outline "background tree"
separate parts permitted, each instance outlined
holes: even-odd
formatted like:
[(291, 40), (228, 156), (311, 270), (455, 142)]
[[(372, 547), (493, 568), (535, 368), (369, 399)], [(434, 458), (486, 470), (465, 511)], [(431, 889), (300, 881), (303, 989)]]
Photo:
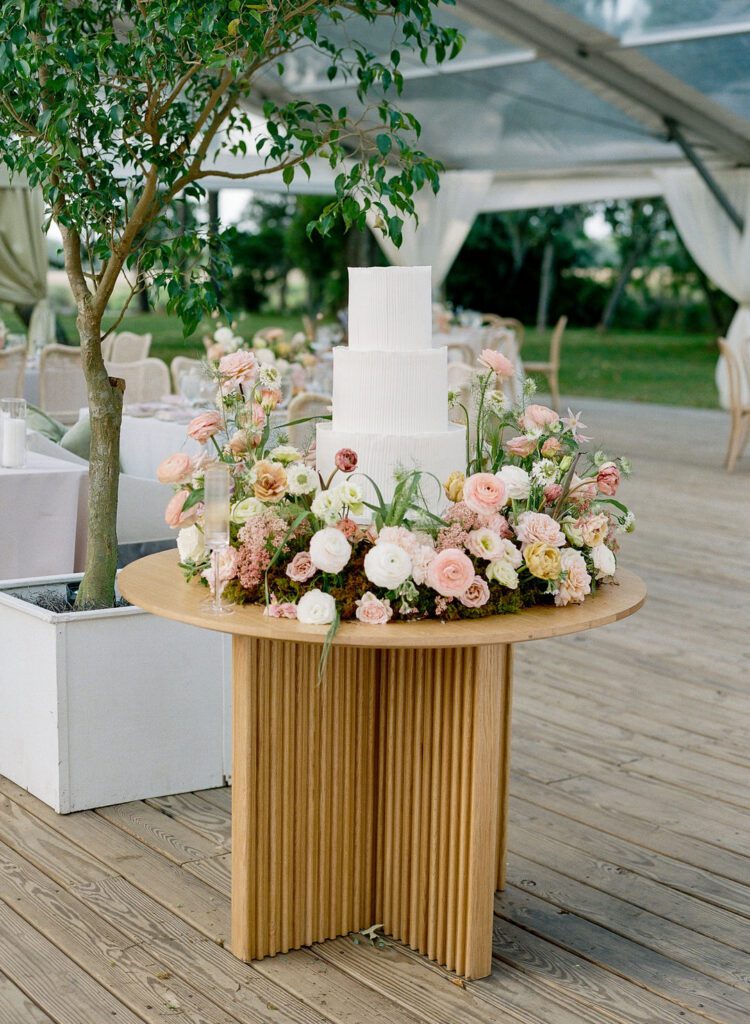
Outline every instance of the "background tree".
[[(224, 250), (206, 229), (179, 232), (172, 238), (153, 237), (175, 198), (202, 199), (201, 180), (211, 175), (235, 179), (279, 172), (286, 184), (320, 151), (338, 168), (335, 198), (323, 211), (316, 225), (324, 235), (340, 215), (346, 224), (364, 226), (368, 208), (379, 210), (383, 229), (399, 241), (403, 216), (413, 213), (413, 191), (427, 183), (437, 189), (438, 165), (414, 147), (419, 124), (390, 98), (402, 90), (401, 51), (414, 48), (423, 60), (453, 56), (461, 47), (457, 31), (436, 27), (432, 17), (440, 0), (152, 0), (77, 0), (73, 3), (0, 0), (0, 133), (5, 164), (42, 189), (52, 217), (62, 232), (66, 269), (75, 301), (91, 422), (89, 530), (86, 570), (77, 598), (77, 607), (112, 606), (117, 555), (116, 522), (119, 444), (124, 383), (109, 377), (102, 357), (102, 319), (120, 275), (129, 273), (134, 293), (143, 274), (168, 295), (168, 308), (181, 316), (187, 334), (219, 303), (216, 283), (229, 273)], [(286, 56), (302, 46), (323, 58), (328, 78), (351, 77), (357, 82), (356, 112), (280, 94)], [(342, 45), (334, 29), (352, 13), (371, 22), (382, 15), (394, 20), (394, 47), (382, 60), (357, 41)], [(220, 149), (242, 156), (252, 123), (261, 128), (258, 144), (267, 166), (247, 173), (214, 170), (213, 157)], [(248, 111), (251, 102), (262, 107), (264, 122)]]

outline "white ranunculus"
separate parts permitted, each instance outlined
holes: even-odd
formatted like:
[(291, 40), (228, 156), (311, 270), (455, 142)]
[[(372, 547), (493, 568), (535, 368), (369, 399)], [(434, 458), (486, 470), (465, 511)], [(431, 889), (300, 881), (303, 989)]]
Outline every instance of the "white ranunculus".
[(287, 468), (287, 488), (289, 493), (293, 495), (302, 495), (311, 493), (317, 489), (319, 485), (319, 480), (317, 472), (312, 468), (300, 462), (295, 462)]
[(262, 513), (265, 509), (263, 502), (258, 498), (251, 496), (233, 504), (231, 508), (230, 518), (233, 523), (240, 525), (246, 523), (249, 519)]
[(214, 333), (214, 341), (220, 344), (224, 345), (232, 342), (234, 338), (234, 332), (230, 326), (221, 326)]
[(529, 474), (523, 468), (511, 465), (506, 465), (496, 474), (502, 481), (506, 488), (506, 493), (511, 500), (525, 500), (529, 495), (531, 487), (531, 482)]
[(512, 590), (518, 589), (518, 576), (508, 557), (489, 562), (486, 571), (487, 580), (495, 581)]
[(408, 553), (401, 547), (391, 542), (379, 542), (370, 549), (364, 559), (364, 569), (367, 579), (375, 585), (388, 590), (394, 590), (408, 579), (412, 571), (412, 560)]
[(318, 589), (314, 589), (302, 595), (297, 604), (297, 618), (299, 623), (314, 625), (325, 625), (334, 621), (336, 608), (334, 597)]
[(314, 515), (325, 522), (332, 523), (339, 519), (343, 510), (343, 503), (340, 495), (336, 488), (318, 492), (310, 507)]
[(310, 541), (309, 548), (310, 557), (314, 566), (321, 571), (329, 573), (340, 573), (348, 562), (351, 554), (351, 545), (342, 532), (334, 527), (326, 527), (313, 535)]
[(193, 525), (179, 531), (177, 538), (177, 546), (181, 561), (186, 562), (191, 561), (198, 564), (203, 559), (206, 554), (204, 535), (198, 526)]
[(616, 561), (614, 553), (604, 544), (602, 543), (591, 548), (591, 556), (596, 572), (597, 579), (603, 579), (614, 575), (616, 568)]

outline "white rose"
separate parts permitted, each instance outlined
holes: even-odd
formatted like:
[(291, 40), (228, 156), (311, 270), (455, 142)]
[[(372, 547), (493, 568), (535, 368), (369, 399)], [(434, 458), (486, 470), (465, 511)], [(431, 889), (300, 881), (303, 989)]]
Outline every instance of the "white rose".
[(326, 527), (313, 535), (310, 541), (309, 550), (311, 561), (316, 568), (327, 573), (340, 573), (348, 562), (351, 554), (351, 545), (342, 532), (334, 527)]
[(486, 570), (487, 580), (495, 581), (512, 590), (518, 589), (518, 576), (516, 571), (507, 558), (502, 558), (489, 563)]
[(501, 479), (505, 486), (508, 497), (512, 500), (525, 500), (529, 495), (531, 487), (531, 482), (529, 474), (523, 468), (511, 465), (506, 465), (495, 475)]
[(331, 623), (335, 617), (336, 607), (334, 598), (329, 594), (323, 592), (318, 589), (314, 589), (302, 595), (297, 604), (297, 619), (301, 624), (322, 625)]
[(343, 510), (343, 503), (340, 495), (336, 489), (330, 489), (325, 491), (320, 491), (312, 502), (311, 509), (314, 515), (326, 522), (331, 523), (335, 522), (340, 517)]
[(179, 531), (177, 538), (177, 545), (181, 561), (186, 562), (191, 561), (198, 564), (204, 558), (206, 551), (204, 536), (198, 526), (193, 525)]
[(240, 525), (246, 523), (249, 519), (262, 513), (265, 509), (263, 502), (258, 498), (251, 496), (233, 504), (231, 508), (230, 517), (231, 521)]
[(364, 559), (364, 569), (367, 579), (377, 586), (390, 590), (396, 589), (410, 577), (412, 570), (412, 560), (405, 550), (392, 542), (380, 542), (370, 549)]
[(214, 340), (218, 343), (224, 345), (232, 342), (234, 338), (234, 332), (231, 327), (223, 326), (214, 331)]
[(603, 543), (595, 546), (591, 549), (591, 556), (596, 572), (597, 579), (603, 579), (614, 575), (616, 568), (616, 561), (614, 553)]
[(293, 495), (301, 495), (308, 494), (316, 490), (319, 485), (319, 479), (315, 470), (311, 467), (307, 466), (302, 463), (293, 463), (287, 470), (287, 484), (288, 492)]

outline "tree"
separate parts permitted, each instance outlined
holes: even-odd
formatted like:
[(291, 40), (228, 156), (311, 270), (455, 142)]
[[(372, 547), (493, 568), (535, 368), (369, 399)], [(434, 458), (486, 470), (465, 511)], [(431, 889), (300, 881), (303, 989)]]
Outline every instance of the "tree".
[[(88, 556), (76, 606), (94, 608), (113, 605), (117, 552), (116, 523), (119, 438), (124, 382), (109, 378), (102, 356), (102, 319), (120, 274), (130, 274), (135, 292), (142, 274), (168, 293), (168, 308), (180, 315), (188, 334), (206, 313), (221, 306), (216, 284), (227, 271), (222, 248), (208, 230), (186, 231), (168, 239), (153, 236), (174, 198), (201, 199), (204, 177), (247, 178), (278, 172), (288, 185), (298, 171), (309, 173), (308, 159), (321, 152), (337, 168), (336, 195), (315, 224), (324, 235), (338, 218), (363, 228), (369, 208), (377, 211), (382, 228), (398, 242), (404, 215), (413, 214), (413, 193), (427, 183), (437, 190), (439, 166), (414, 146), (419, 122), (393, 102), (404, 84), (399, 67), (403, 49), (415, 49), (423, 61), (455, 56), (461, 47), (460, 34), (432, 22), (439, 0), (185, 0), (74, 0), (64, 3), (39, 0), (0, 0), (0, 135), (5, 165), (42, 188), (51, 216), (62, 232), (66, 270), (74, 297), (90, 411), (91, 440)], [(317, 55), (329, 80), (351, 78), (357, 85), (356, 112), (282, 93), (284, 62), (290, 52), (303, 48)], [(384, 16), (394, 19), (394, 49), (380, 60), (361, 42), (341, 42), (341, 24), (347, 16), (359, 16), (366, 24)], [(215, 171), (212, 160), (217, 150), (243, 156), (250, 127), (260, 127), (259, 147), (267, 165), (248, 172)], [(264, 117), (250, 113), (253, 101)]]

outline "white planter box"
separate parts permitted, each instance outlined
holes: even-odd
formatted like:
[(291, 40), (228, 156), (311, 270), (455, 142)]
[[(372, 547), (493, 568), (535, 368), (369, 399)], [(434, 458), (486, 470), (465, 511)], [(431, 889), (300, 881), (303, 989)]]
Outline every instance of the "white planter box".
[(0, 586), (0, 773), (62, 813), (149, 797), (218, 786), (224, 783), (225, 719), (231, 651), (228, 641), (223, 635), (160, 618), (133, 607), (81, 613), (52, 613), (14, 596), (14, 592), (61, 588), (78, 577), (53, 577), (37, 580), (3, 582)]

